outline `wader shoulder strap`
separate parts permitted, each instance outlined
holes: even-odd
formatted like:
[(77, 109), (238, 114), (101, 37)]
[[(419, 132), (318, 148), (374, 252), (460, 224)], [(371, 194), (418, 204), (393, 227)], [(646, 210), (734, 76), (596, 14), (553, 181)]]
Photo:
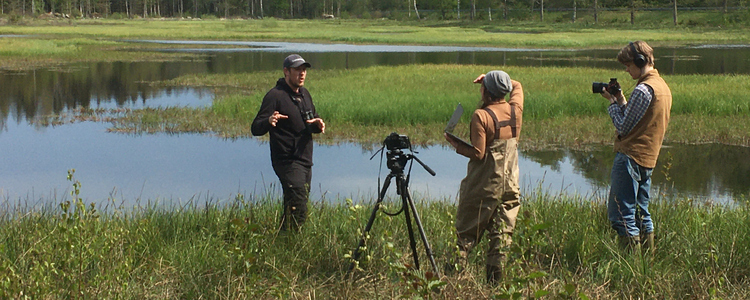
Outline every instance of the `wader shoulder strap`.
[(499, 139), (500, 134), (500, 130), (502, 127), (511, 126), (512, 137), (515, 138), (517, 137), (517, 125), (515, 111), (515, 106), (510, 104), (510, 119), (503, 121), (498, 121), (498, 119), (492, 110), (487, 107), (483, 109), (488, 112), (495, 124), (495, 134), (494, 139)]

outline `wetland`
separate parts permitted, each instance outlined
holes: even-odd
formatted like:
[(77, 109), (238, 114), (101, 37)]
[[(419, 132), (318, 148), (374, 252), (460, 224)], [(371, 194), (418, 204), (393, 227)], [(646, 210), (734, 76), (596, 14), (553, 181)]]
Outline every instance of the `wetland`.
[[(750, 260), (750, 218), (747, 191), (750, 113), (747, 45), (750, 41), (744, 26), (712, 27), (630, 26), (521, 22), (492, 23), (270, 20), (165, 21), (151, 20), (80, 20), (19, 26), (0, 26), (0, 258), (0, 298), (237, 299), (379, 299), (384, 298), (463, 299), (558, 298), (565, 299), (749, 299)], [(524, 84), (526, 99), (520, 169), (524, 202), (499, 286), (485, 285), (483, 267), (484, 245), (477, 246), (464, 273), (435, 275), (411, 267), (404, 222), (398, 217), (379, 215), (357, 271), (347, 272), (377, 187), (380, 161), (369, 158), (391, 130), (410, 136), (418, 157), (438, 173), (434, 178), (415, 165), (411, 178), (414, 199), (439, 265), (448, 264), (455, 249), (455, 192), (467, 162), (443, 146), (440, 132), (458, 101), (469, 107), (477, 98), (476, 74), (500, 67)], [(622, 67), (612, 63), (617, 47), (637, 38), (652, 41), (657, 48), (657, 66), (676, 96), (670, 126), (654, 178), (652, 210), (657, 225), (656, 250), (653, 255), (620, 250), (604, 213), (611, 160), (612, 131), (601, 96), (591, 94), (591, 82), (626, 76)], [(307, 85), (330, 130), (317, 139), (310, 217), (300, 234), (278, 234), (279, 200), (264, 138), (251, 138), (247, 129), (262, 97), (280, 75), (278, 65), (288, 51), (299, 51), (313, 63)], [(609, 25), (613, 16), (627, 21), (626, 12), (608, 12), (601, 21)], [(436, 52), (413, 46), (452, 45)], [(468, 114), (464, 116), (456, 131), (467, 131)], [(315, 47), (317, 42), (328, 51), (311, 51), (294, 46)], [(387, 202), (385, 209), (397, 211), (397, 203)]]
[[(310, 78), (311, 90), (316, 86), (316, 72), (332, 72), (379, 67), (434, 65), (472, 65), (497, 67), (594, 68), (615, 74), (622, 70), (611, 58), (613, 50), (514, 49), (483, 47), (340, 45), (284, 42), (192, 41), (141, 40), (130, 43), (179, 44), (185, 48), (153, 49), (149, 51), (176, 51), (194, 53), (194, 57), (163, 61), (142, 61), (86, 62), (29, 70), (0, 72), (0, 111), (2, 166), (0, 173), (0, 190), (5, 200), (24, 199), (34, 202), (64, 198), (69, 187), (64, 175), (68, 169), (76, 168), (79, 179), (86, 184), (84, 196), (90, 201), (101, 202), (109, 198), (128, 204), (147, 199), (181, 203), (189, 200), (228, 199), (234, 194), (273, 190), (274, 177), (268, 161), (269, 153), (264, 140), (239, 136), (221, 138), (218, 133), (114, 133), (108, 122), (42, 124), (47, 115), (76, 115), (80, 109), (122, 114), (147, 108), (208, 109), (226, 93), (204, 86), (157, 84), (180, 78), (211, 75), (226, 76), (247, 73), (267, 74), (268, 80), (275, 79), (278, 64), (288, 52), (302, 53), (314, 66)], [(665, 169), (660, 159), (653, 185), (667, 192), (687, 195), (703, 201), (731, 202), (748, 194), (750, 182), (747, 147), (716, 144), (690, 145), (672, 143), (664, 152), (670, 159), (671, 170)], [(525, 149), (521, 154), (522, 183), (526, 190), (541, 186), (553, 193), (596, 195), (606, 192), (611, 147), (604, 144), (583, 149)], [(368, 159), (378, 146), (376, 140), (358, 141), (325, 141), (317, 146), (313, 194), (315, 199), (370, 198), (377, 187), (379, 161)], [(750, 73), (750, 47), (725, 46), (656, 48), (658, 65), (666, 75), (695, 75), (731, 76)], [(418, 155), (439, 173), (435, 178), (426, 174), (414, 174), (412, 188), (416, 195), (454, 200), (467, 161), (439, 144), (416, 140)], [(259, 86), (257, 91), (244, 91), (258, 100), (267, 86)], [(205, 44), (243, 46), (239, 48), (199, 48)], [(327, 98), (320, 99), (314, 95), (320, 109), (325, 110)], [(527, 111), (533, 112), (535, 108), (532, 96)], [(337, 96), (321, 90), (326, 98)]]

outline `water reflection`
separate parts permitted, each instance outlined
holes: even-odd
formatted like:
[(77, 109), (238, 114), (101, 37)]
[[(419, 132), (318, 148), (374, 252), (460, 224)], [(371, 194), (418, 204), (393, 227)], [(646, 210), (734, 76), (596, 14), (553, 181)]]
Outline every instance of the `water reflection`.
[[(0, 72), (0, 125), (4, 124), (7, 118), (12, 118), (19, 122), (50, 114), (57, 114), (78, 107), (101, 108), (139, 108), (145, 106), (147, 102), (155, 102), (155, 106), (164, 105), (175, 105), (186, 106), (210, 104), (210, 95), (203, 90), (171, 87), (153, 87), (151, 82), (164, 80), (186, 74), (206, 72), (204, 68), (196, 67), (205, 65), (204, 63), (194, 64), (175, 62), (138, 62), (132, 63), (120, 62), (106, 63), (97, 63), (75, 64), (66, 67), (34, 70), (27, 72)], [(169, 96), (175, 93), (189, 95), (172, 103), (159, 103), (166, 99), (176, 99)], [(195, 102), (195, 97), (208, 98), (209, 102), (203, 101)]]
[[(661, 152), (659, 160), (653, 174), (653, 186), (662, 192), (674, 195), (717, 200), (721, 202), (725, 202), (731, 199), (740, 199), (750, 195), (750, 187), (748, 183), (750, 172), (750, 161), (746, 159), (750, 154), (750, 148), (746, 147), (715, 144), (689, 145), (665, 145)], [(611, 146), (589, 151), (528, 151), (523, 153), (524, 157), (554, 171), (561, 171), (568, 163), (573, 169), (573, 173), (577, 174), (586, 179), (587, 184), (594, 190), (608, 189), (610, 172), (614, 157)]]
[[(59, 68), (41, 69), (24, 72), (0, 71), (0, 126), (9, 118), (20, 121), (77, 107), (110, 102), (120, 106), (153, 98), (155, 94), (173, 91), (170, 87), (151, 86), (151, 82), (173, 79), (181, 75), (235, 73), (279, 70), (278, 64), (288, 52), (303, 52), (308, 60), (319, 69), (344, 69), (383, 65), (428, 64), (460, 64), (589, 67), (621, 70), (621, 65), (614, 60), (614, 50), (599, 50), (563, 51), (518, 49), (457, 47), (358, 45), (332, 45), (297, 43), (268, 43), (244, 42), (262, 48), (196, 49), (191, 50), (204, 54), (194, 59), (162, 62), (101, 62), (74, 64)], [(715, 74), (750, 73), (750, 47), (694, 48), (656, 48), (657, 62), (660, 72), (668, 74)], [(174, 43), (223, 43), (219, 42), (192, 42), (178, 41)], [(234, 44), (243, 42), (222, 42)]]
[[(315, 65), (324, 68), (354, 68), (375, 65), (389, 65), (423, 63), (437, 63), (493, 65), (545, 66), (610, 68), (620, 70), (622, 65), (615, 61), (616, 50), (608, 49), (569, 50), (481, 47), (433, 46), (367, 45), (237, 41), (188, 41), (142, 40), (138, 42), (190, 45), (209, 45), (246, 46), (241, 48), (198, 48), (166, 49), (162, 51), (172, 51), (210, 53), (219, 56), (227, 52), (244, 56), (246, 52), (278, 53), (282, 56), (292, 52), (306, 53), (305, 58), (314, 62), (320, 54), (333, 55), (336, 59), (319, 58), (321, 63)], [(750, 45), (700, 45), (679, 48), (671, 47), (655, 48), (655, 60), (664, 74), (750, 74)]]
[[(107, 124), (86, 122), (37, 130), (23, 124), (9, 124), (10, 130), (2, 136), (0, 163), (0, 199), (11, 202), (20, 200), (30, 205), (68, 199), (71, 185), (65, 178), (68, 169), (76, 168), (76, 177), (82, 184), (82, 197), (88, 201), (101, 203), (111, 196), (129, 206), (140, 201), (159, 199), (182, 203), (192, 198), (199, 201), (232, 199), (237, 193), (260, 194), (268, 192), (279, 193), (276, 178), (271, 168), (268, 145), (255, 139), (228, 140), (206, 135), (150, 135), (136, 136), (106, 133)], [(715, 145), (681, 145), (665, 148), (654, 175), (654, 186), (667, 193), (727, 203), (750, 193), (750, 186), (747, 182), (750, 171), (750, 148)], [(614, 155), (608, 146), (593, 152), (563, 151), (523, 152), (520, 161), (522, 194), (541, 187), (552, 194), (562, 193), (604, 197), (607, 193), (609, 172)], [(312, 197), (314, 201), (332, 201), (350, 197), (355, 200), (370, 201), (378, 190), (378, 170), (382, 179), (390, 171), (377, 159), (369, 160), (373, 151), (352, 143), (332, 146), (316, 145)], [(438, 173), (434, 178), (417, 165), (413, 166), (410, 187), (415, 199), (429, 198), (455, 200), (460, 180), (465, 176), (467, 159), (446, 148), (435, 146), (418, 150), (417, 156)], [(668, 171), (662, 166), (669, 161), (672, 167)]]
[[(0, 72), (0, 197), (5, 200), (51, 201), (66, 198), (71, 184), (64, 179), (68, 169), (77, 168), (76, 178), (83, 183), (83, 197), (91, 201), (102, 201), (110, 196), (132, 203), (140, 199), (170, 199), (182, 201), (192, 198), (230, 199), (235, 193), (258, 193), (266, 191), (277, 180), (271, 169), (268, 146), (255, 139), (226, 140), (204, 135), (155, 135), (135, 136), (106, 133), (106, 123), (86, 123), (40, 128), (23, 121), (50, 114), (58, 114), (80, 106), (94, 108), (134, 108), (164, 106), (208, 106), (213, 96), (204, 90), (151, 86), (150, 82), (171, 79), (182, 75), (247, 72), (277, 70), (286, 52), (253, 50), (241, 52), (208, 52), (196, 59), (165, 62), (124, 62), (75, 64), (61, 68), (41, 69), (25, 72)], [(725, 202), (745, 198), (750, 192), (750, 148), (716, 145), (677, 145), (665, 148), (654, 176), (654, 186), (665, 192)], [(439, 63), (500, 65), (581, 66), (622, 69), (612, 58), (613, 50), (559, 51), (438, 51), (374, 52), (359, 50), (348, 52), (318, 52), (311, 51), (304, 56), (318, 68), (355, 68), (380, 65)], [(567, 151), (523, 152), (520, 161), (522, 189), (527, 192), (540, 186), (552, 193), (568, 193), (602, 197), (606, 195), (613, 156), (610, 146), (585, 152)], [(379, 161), (369, 159), (372, 151), (358, 145), (347, 144), (335, 146), (318, 146), (315, 152), (313, 199), (334, 199), (339, 196), (368, 200), (377, 192)], [(660, 64), (670, 63), (671, 68), (659, 67), (667, 73), (750, 73), (750, 47), (728, 47), (720, 49), (709, 48), (658, 49)], [(441, 146), (420, 150), (417, 156), (438, 173), (434, 178), (416, 166), (412, 173), (411, 189), (415, 197), (455, 199), (459, 183), (465, 174), (466, 159)]]

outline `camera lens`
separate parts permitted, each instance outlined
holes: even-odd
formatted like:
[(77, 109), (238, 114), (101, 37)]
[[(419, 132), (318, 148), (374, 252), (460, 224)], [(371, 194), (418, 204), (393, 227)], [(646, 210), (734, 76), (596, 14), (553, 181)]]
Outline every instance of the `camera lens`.
[(592, 92), (595, 93), (603, 93), (603, 90), (609, 86), (609, 84), (601, 82), (593, 82), (592, 87)]

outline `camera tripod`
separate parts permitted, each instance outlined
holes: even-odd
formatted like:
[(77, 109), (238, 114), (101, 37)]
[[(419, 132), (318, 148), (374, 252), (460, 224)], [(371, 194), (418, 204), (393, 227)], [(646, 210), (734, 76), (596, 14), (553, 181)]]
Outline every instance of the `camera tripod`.
[(410, 195), (408, 188), (408, 184), (409, 178), (404, 176), (403, 170), (407, 162), (412, 159), (416, 161), (428, 172), (434, 177), (436, 173), (416, 157), (412, 154), (404, 154), (400, 149), (389, 149), (387, 153), (387, 166), (391, 171), (385, 179), (385, 183), (379, 193), (379, 196), (375, 204), (358, 246), (355, 250), (352, 257), (354, 260), (350, 266), (349, 271), (354, 269), (361, 253), (360, 251), (365, 245), (368, 234), (372, 227), (386, 193), (390, 185), (391, 179), (395, 178), (397, 193), (401, 196), (402, 206), (398, 212), (391, 214), (384, 211), (388, 215), (394, 216), (403, 212), (405, 217), (414, 263), (416, 269), (420, 268), (416, 242), (412, 225), (411, 216), (413, 216), (423, 243), (432, 268), (435, 274), (440, 275), (433, 256), (432, 251), (426, 236), (418, 213)]

